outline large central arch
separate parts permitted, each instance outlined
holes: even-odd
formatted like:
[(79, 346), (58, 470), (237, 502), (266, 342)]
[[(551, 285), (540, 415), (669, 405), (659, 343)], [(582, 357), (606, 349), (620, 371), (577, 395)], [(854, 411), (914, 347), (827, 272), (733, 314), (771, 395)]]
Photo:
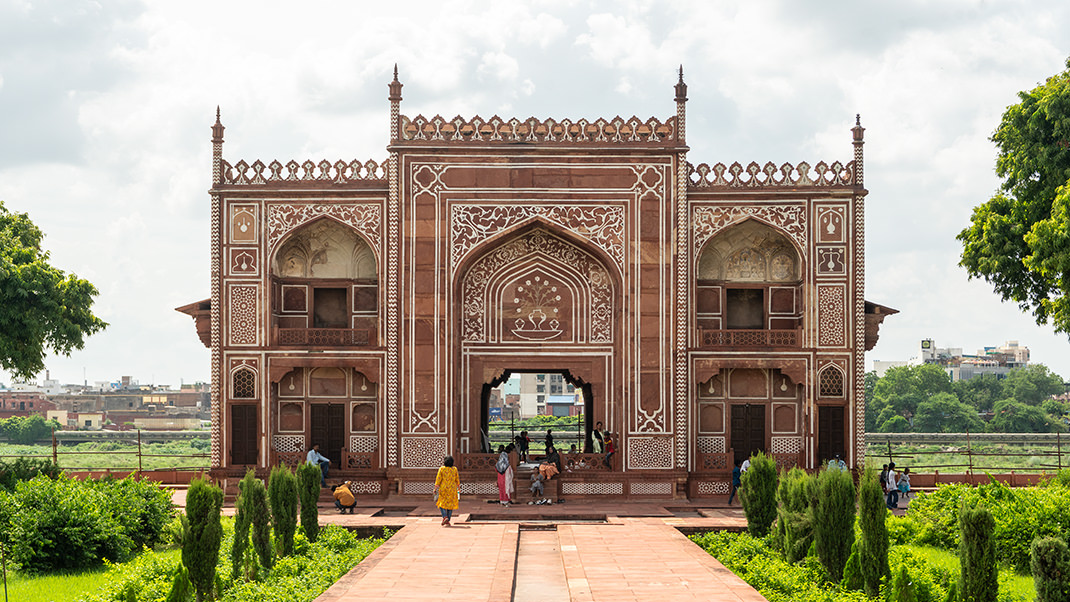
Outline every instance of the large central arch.
[(590, 390), (591, 400), (587, 421), (600, 420), (618, 431), (623, 422), (620, 410), (623, 396), (621, 343), (622, 303), (620, 278), (601, 250), (559, 228), (539, 223), (498, 238), (477, 250), (459, 271), (453, 286), (457, 318), (453, 332), (460, 344), (455, 347), (459, 383), (457, 400), (462, 451), (473, 452), (480, 448), (480, 432), (485, 417), (480, 406), (485, 386), (511, 371), (567, 371)]

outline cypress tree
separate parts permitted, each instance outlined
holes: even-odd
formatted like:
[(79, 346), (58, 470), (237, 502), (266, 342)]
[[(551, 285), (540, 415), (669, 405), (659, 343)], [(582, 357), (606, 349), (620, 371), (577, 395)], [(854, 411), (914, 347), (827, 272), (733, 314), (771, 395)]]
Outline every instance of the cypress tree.
[(245, 499), (243, 505), (250, 518), (252, 544), (261, 565), (269, 570), (273, 564), (273, 551), (271, 543), (271, 517), (267, 497), (267, 491), (262, 480), (254, 477), (248, 483), (242, 493)]
[(893, 582), (893, 586), (891, 602), (917, 602), (917, 597), (915, 588), (910, 579), (907, 567), (902, 565)]
[(797, 466), (781, 474), (777, 491), (777, 530), (787, 562), (795, 563), (806, 556), (813, 540), (813, 523), (812, 504), (815, 492), (815, 482), (813, 477)]
[(997, 601), (998, 583), (998, 572), (994, 536), (995, 522), (990, 512), (985, 507), (980, 505), (969, 507), (964, 503), (960, 510), (960, 542), (959, 546), (961, 599), (965, 602), (993, 602)]
[(249, 544), (249, 534), (251, 517), (245, 506), (247, 499), (246, 491), (250, 486), (250, 481), (255, 479), (254, 471), (250, 469), (239, 483), (239, 494), (235, 504), (236, 510), (234, 528), (234, 535), (230, 555), (232, 571), (232, 578), (236, 580), (241, 573), (245, 552)]
[(292, 471), (286, 466), (275, 466), (270, 473), (268, 488), (268, 494), (271, 510), (271, 519), (275, 536), (275, 543), (279, 556), (288, 556), (292, 554), (297, 521), (298, 491), (297, 481)]
[(855, 537), (856, 498), (854, 482), (850, 472), (826, 469), (817, 476), (817, 497), (814, 509), (814, 536), (817, 555), (826, 572), (828, 579), (833, 582), (839, 582), (843, 579), (845, 567), (854, 545)]
[(166, 602), (187, 602), (193, 592), (193, 587), (190, 581), (188, 571), (183, 564), (179, 564), (172, 585), (172, 587), (165, 601)]
[(1036, 602), (1070, 602), (1070, 556), (1066, 542), (1058, 537), (1036, 538), (1031, 545), (1031, 571), (1034, 578), (1036, 593)]
[(215, 581), (216, 567), (222, 535), (222, 528), (220, 519), (223, 496), (222, 490), (201, 477), (192, 481), (188, 490), (186, 504), (186, 513), (190, 530), (184, 537), (182, 552), (182, 561), (189, 574), (189, 579), (195, 589), (197, 602), (201, 602), (211, 594)]
[(751, 457), (751, 463), (749, 469), (743, 473), (741, 481), (742, 485), (741, 498), (748, 525), (748, 532), (755, 537), (763, 537), (768, 534), (777, 514), (776, 492), (777, 488), (777, 472), (775, 462), (771, 456), (759, 452)]
[(841, 588), (847, 590), (859, 590), (863, 589), (864, 585), (859, 557), (859, 547), (857, 539), (852, 546), (851, 550), (843, 570), (843, 577), (840, 583)]
[(297, 473), (299, 483), (300, 501), (301, 506), (300, 513), (301, 524), (307, 539), (311, 544), (317, 541), (319, 529), (318, 522), (318, 510), (317, 503), (320, 492), (320, 484), (322, 477), (322, 472), (318, 465), (305, 463), (300, 466)]
[(876, 474), (871, 468), (867, 468), (860, 485), (858, 498), (860, 535), (859, 548), (859, 561), (863, 582), (863, 589), (867, 596), (876, 597), (879, 593), (882, 580), (887, 578), (890, 574), (888, 559), (889, 539), (886, 524), (887, 504)]

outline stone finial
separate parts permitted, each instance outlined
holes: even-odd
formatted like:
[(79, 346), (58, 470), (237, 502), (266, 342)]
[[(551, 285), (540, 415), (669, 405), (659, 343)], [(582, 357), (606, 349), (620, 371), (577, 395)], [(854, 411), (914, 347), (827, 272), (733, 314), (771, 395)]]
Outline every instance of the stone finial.
[(865, 128), (862, 127), (860, 123), (860, 114), (856, 114), (856, 124), (852, 129), (853, 137), (854, 141), (858, 142), (862, 142), (864, 138), (863, 133), (864, 135)]
[(401, 92), (403, 85), (398, 79), (398, 70), (396, 62), (394, 66), (393, 80), (388, 84), (390, 94), (388, 98), (391, 102), (400, 102), (402, 99)]
[(220, 109), (218, 105), (217, 106), (216, 122), (211, 127), (213, 136), (212, 143), (219, 144), (223, 143), (223, 134), (225, 129), (220, 120)]
[(687, 102), (687, 85), (684, 83), (682, 63), (679, 68), (679, 76), (677, 84), (675, 86), (676, 95), (675, 100), (678, 102)]

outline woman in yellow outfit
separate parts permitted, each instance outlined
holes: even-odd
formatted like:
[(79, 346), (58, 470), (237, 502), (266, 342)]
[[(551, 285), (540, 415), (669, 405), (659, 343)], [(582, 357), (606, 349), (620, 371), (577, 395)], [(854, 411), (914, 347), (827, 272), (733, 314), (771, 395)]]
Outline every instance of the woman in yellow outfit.
[(453, 510), (457, 509), (459, 504), (459, 475), (452, 456), (445, 456), (443, 464), (438, 470), (435, 482), (435, 498), (442, 515), (442, 525), (449, 526)]

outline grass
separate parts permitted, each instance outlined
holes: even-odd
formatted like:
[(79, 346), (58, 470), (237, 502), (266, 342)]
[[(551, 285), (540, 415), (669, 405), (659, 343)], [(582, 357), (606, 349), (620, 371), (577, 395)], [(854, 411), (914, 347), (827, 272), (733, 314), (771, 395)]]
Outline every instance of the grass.
[[(999, 591), (1001, 600), (1019, 600), (1023, 602), (1032, 602), (1035, 598), (1035, 585), (1032, 575), (1020, 575), (1009, 569), (1001, 567), (999, 571)], [(958, 574), (960, 567), (958, 555), (953, 552), (939, 548), (927, 546), (910, 545), (906, 547), (916, 556), (922, 558), (926, 564), (932, 567), (947, 570), (953, 575)]]
[[(36, 575), (8, 574), (7, 592), (9, 601), (30, 602), (74, 602), (99, 589), (105, 582), (109, 569), (105, 567), (97, 567), (92, 569)], [(177, 562), (181, 551), (176, 549), (155, 553)]]
[[(1056, 450), (1055, 446), (1035, 446), (1004, 444), (975, 444), (971, 446), (972, 458), (967, 455), (965, 441), (954, 447), (935, 445), (920, 445), (914, 446), (892, 445), (893, 461), (899, 466), (910, 466), (914, 473), (917, 466), (924, 472), (929, 473), (938, 470), (943, 473), (962, 473), (968, 470), (967, 465), (971, 463), (975, 470), (1011, 470), (1027, 472), (1055, 472), (1059, 460), (1053, 455)], [(878, 466), (888, 461), (888, 448), (884, 445), (875, 444), (867, 446), (866, 463)], [(1063, 453), (1063, 466), (1068, 465), (1067, 448), (1064, 444)]]

